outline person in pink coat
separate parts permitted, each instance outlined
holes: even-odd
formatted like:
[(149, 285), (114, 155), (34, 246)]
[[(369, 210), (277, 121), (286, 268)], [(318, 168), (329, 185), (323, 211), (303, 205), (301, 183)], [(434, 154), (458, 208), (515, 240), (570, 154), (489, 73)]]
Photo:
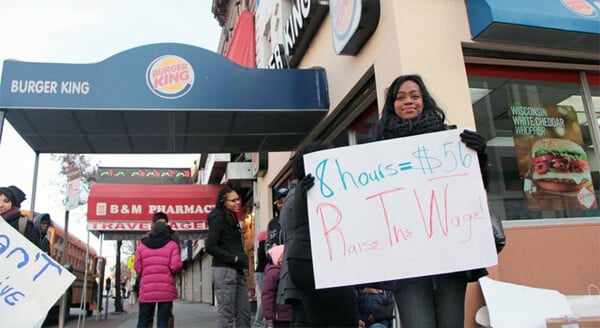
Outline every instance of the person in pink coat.
[(157, 327), (167, 327), (169, 316), (172, 310), (173, 302), (178, 296), (175, 279), (175, 274), (182, 270), (183, 265), (180, 255), (179, 247), (169, 236), (169, 226), (164, 222), (156, 222), (154, 225), (150, 234), (147, 238), (143, 238), (137, 249), (134, 264), (134, 268), (137, 274), (141, 276), (139, 291), (139, 303), (138, 328), (146, 328), (153, 319), (156, 305), (157, 305)]

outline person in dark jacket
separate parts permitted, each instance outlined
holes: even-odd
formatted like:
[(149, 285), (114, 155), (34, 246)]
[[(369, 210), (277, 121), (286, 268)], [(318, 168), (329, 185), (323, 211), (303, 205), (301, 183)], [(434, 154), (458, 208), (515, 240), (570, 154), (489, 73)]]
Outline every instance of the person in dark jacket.
[(282, 229), (280, 221), (280, 215), (283, 204), (290, 190), (282, 186), (281, 188), (277, 189), (274, 196), (275, 200), (274, 204), (275, 206), (275, 214), (273, 218), (268, 222), (267, 229), (267, 238), (265, 244), (265, 254), (267, 254), (267, 258), (269, 263), (273, 263), (268, 254), (268, 252), (273, 246), (277, 245), (281, 245), (284, 243), (285, 239), (283, 235)]
[(230, 327), (250, 327), (250, 306), (248, 294), (246, 277), (244, 270), (248, 268), (248, 259), (243, 246), (243, 234), (237, 216), (241, 209), (241, 199), (237, 192), (229, 187), (223, 187), (218, 194), (215, 207), (210, 213), (208, 217), (209, 230), (206, 242), (206, 251), (213, 256), (212, 272), (215, 296), (217, 301), (217, 327), (221, 328)]
[[(455, 272), (403, 279), (383, 283), (380, 288), (393, 290), (398, 308), (402, 328), (464, 327), (464, 306), (467, 283), (487, 274), (487, 270), (483, 269)], [(375, 129), (374, 140), (383, 140), (412, 136), (456, 128), (445, 124), (445, 114), (429, 93), (421, 77), (417, 75), (404, 75), (396, 78), (387, 90), (382, 115)], [(484, 184), (487, 188), (487, 166), (486, 143), (485, 139), (474, 131), (464, 130), (460, 135), (461, 139), (467, 146), (477, 152)]]
[(306, 196), (307, 192), (314, 184), (314, 178), (310, 175), (306, 176), (304, 166), (303, 155), (319, 150), (331, 148), (331, 145), (315, 142), (298, 151), (292, 162), (292, 173), (299, 181), (295, 189), (295, 196), (293, 200), (293, 210), (291, 216), (295, 233), (295, 242), (286, 246), (287, 257), (289, 265), (289, 272), (291, 280), (300, 291), (302, 302), (310, 327), (356, 327), (358, 323), (358, 306), (355, 288), (351, 286), (346, 286), (320, 289), (316, 289), (315, 285), (308, 218), (307, 200)]
[(262, 296), (263, 312), (266, 319), (272, 323), (273, 328), (286, 327), (290, 327), (293, 313), (293, 308), (291, 304), (277, 304), (277, 294), (280, 277), (280, 270), (283, 259), (284, 245), (275, 245), (270, 249), (269, 254), (274, 263), (268, 263), (265, 269), (265, 274), (263, 282), (263, 287), (264, 287)]
[(34, 224), (36, 231), (38, 235), (40, 249), (42, 249), (45, 253), (49, 254), (50, 250), (50, 242), (48, 233), (48, 229), (51, 225), (51, 219), (49, 214), (45, 213), (34, 213), (35, 220)]
[(297, 181), (293, 180), (289, 191), (282, 206), (279, 221), (281, 228), (281, 236), (285, 246), (280, 272), (280, 279), (278, 287), (277, 304), (291, 304), (293, 309), (291, 327), (308, 327), (309, 324), (304, 307), (301, 300), (301, 291), (294, 283), (290, 277), (290, 272), (288, 260), (288, 250), (293, 247), (296, 241), (293, 217), (294, 217), (293, 206)]
[(181, 271), (183, 265), (180, 254), (178, 245), (169, 237), (169, 228), (167, 224), (163, 222), (157, 222), (153, 227), (149, 237), (141, 239), (141, 243), (137, 249), (134, 264), (134, 268), (136, 272), (141, 278), (139, 289), (139, 301), (138, 328), (147, 328), (153, 320), (155, 309), (157, 307), (157, 315), (156, 326), (167, 328), (173, 305), (173, 300), (177, 299), (178, 295), (175, 278), (175, 274)]
[(8, 224), (10, 224), (14, 229), (18, 231), (36, 246), (40, 248), (39, 236), (34, 226), (34, 223), (25, 216), (22, 215), (20, 211), (21, 203), (26, 199), (26, 195), (20, 188), (11, 185), (11, 186), (0, 188), (0, 214)]

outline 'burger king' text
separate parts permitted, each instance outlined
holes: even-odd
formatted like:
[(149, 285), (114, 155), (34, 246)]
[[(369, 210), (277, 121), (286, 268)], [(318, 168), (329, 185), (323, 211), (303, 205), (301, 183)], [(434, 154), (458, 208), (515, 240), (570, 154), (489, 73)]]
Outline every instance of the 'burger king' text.
[(13, 80), (12, 79), (10, 93), (33, 94), (76, 94), (87, 95), (90, 90), (90, 83), (87, 81), (65, 81), (43, 80)]

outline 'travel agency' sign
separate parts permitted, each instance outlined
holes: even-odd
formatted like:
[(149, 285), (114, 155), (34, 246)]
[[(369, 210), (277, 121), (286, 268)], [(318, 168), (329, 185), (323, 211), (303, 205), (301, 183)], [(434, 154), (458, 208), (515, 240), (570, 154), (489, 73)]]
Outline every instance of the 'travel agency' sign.
[[(140, 231), (149, 231), (153, 227), (151, 222), (121, 221), (90, 221), (88, 224), (88, 230), (93, 231), (117, 231), (121, 232)], [(191, 231), (206, 230), (208, 229), (208, 225), (206, 221), (169, 221), (169, 226), (176, 231)]]
[(325, 288), (459, 271), (496, 265), (497, 259), (486, 196), (476, 154), (460, 141), (459, 129), (410, 137), (400, 138), (315, 152), (304, 156), (306, 172), (315, 176), (315, 183), (308, 193), (308, 206), (313, 263), (317, 288)]

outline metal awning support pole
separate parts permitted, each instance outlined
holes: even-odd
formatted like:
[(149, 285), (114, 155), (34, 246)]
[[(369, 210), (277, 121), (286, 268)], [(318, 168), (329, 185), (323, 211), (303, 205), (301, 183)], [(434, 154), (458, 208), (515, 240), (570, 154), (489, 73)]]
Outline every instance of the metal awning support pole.
[[(80, 303), (80, 311), (78, 317), (78, 321), (77, 328), (81, 327), (85, 327), (85, 319), (87, 314), (87, 310), (86, 306), (87, 302), (87, 289), (92, 287), (88, 286), (88, 282), (90, 262), (89, 253), (89, 247), (90, 233), (88, 230), (87, 235), (86, 249), (85, 260), (86, 266), (84, 272), (83, 292), (82, 293)], [(91, 305), (91, 299), (90, 302)]]
[[(68, 228), (69, 218), (69, 210), (65, 211), (64, 236), (62, 246), (62, 250), (60, 262), (64, 267), (68, 259), (68, 253), (67, 255), (68, 248), (67, 246), (69, 238)], [(63, 328), (66, 321), (65, 315), (69, 313), (69, 309), (67, 309), (68, 303), (67, 296), (67, 292), (65, 291), (61, 298), (61, 300), (58, 324), (59, 328)]]
[(1, 143), (3, 131), (3, 127), (5, 119), (5, 110), (0, 110), (0, 145)]
[(32, 187), (31, 196), (30, 215), (32, 220), (36, 219), (34, 214), (36, 197), (37, 191), (36, 193), (39, 170), (39, 160), (40, 156), (39, 152), (36, 152), (34, 162)]
[[(103, 281), (99, 281), (98, 286), (98, 307), (103, 310), (99, 312), (97, 318), (96, 316), (96, 321), (98, 321), (101, 319), (103, 311), (107, 312), (106, 308), (102, 309), (103, 298), (102, 296), (103, 294)], [(99, 238), (100, 240), (99, 256), (102, 257), (102, 248), (103, 244), (104, 234), (100, 234)], [(106, 264), (106, 260), (105, 260), (103, 265), (105, 270)], [(99, 278), (104, 279), (103, 275)]]

